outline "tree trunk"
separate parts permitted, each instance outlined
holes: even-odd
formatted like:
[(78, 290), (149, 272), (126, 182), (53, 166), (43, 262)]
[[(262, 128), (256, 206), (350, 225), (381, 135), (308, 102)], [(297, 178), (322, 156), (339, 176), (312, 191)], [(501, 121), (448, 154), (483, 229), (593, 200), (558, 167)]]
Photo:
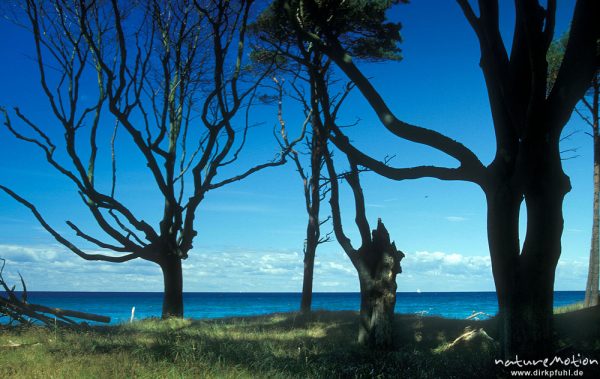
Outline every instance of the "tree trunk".
[[(495, 283), (498, 297), (501, 339), (504, 357), (546, 357), (553, 351), (553, 294), (555, 271), (561, 251), (561, 239), (563, 228), (562, 208), (564, 196), (570, 189), (570, 183), (561, 166), (558, 146), (541, 138), (533, 143), (523, 143), (515, 170), (497, 170), (504, 173), (511, 172), (508, 176), (496, 175), (493, 190), (486, 190), (488, 205), (488, 235)], [(527, 211), (527, 229), (522, 251), (519, 246), (519, 208), (524, 197)]]
[(393, 346), (393, 328), (394, 311), (396, 299), (396, 290), (395, 275), (393, 275), (393, 280), (387, 280), (391, 277), (385, 278), (382, 272), (376, 273), (375, 278), (371, 278), (369, 274), (359, 274), (361, 295), (360, 318), (358, 340), (359, 343), (377, 349), (391, 349)]
[(507, 288), (503, 299), (499, 298), (500, 308), (500, 337), (503, 348), (503, 354), (505, 358), (513, 358), (517, 356), (524, 358), (541, 358), (548, 357), (553, 351), (553, 331), (552, 327), (553, 317), (553, 294), (554, 272), (546, 267), (535, 275), (529, 270), (523, 268), (521, 261), (516, 280), (513, 285)]
[(318, 241), (314, 237), (314, 231), (310, 230), (314, 228), (314, 224), (309, 221), (306, 247), (304, 253), (304, 267), (303, 282), (301, 304), (301, 313), (308, 313), (311, 311), (312, 301), (313, 283), (314, 263)]
[[(322, 142), (320, 132), (318, 128), (313, 128), (313, 133), (311, 141), (311, 173), (308, 187), (305, 180), (305, 198), (307, 206), (308, 222), (306, 232), (306, 245), (304, 251), (304, 267), (303, 284), (301, 304), (301, 313), (307, 313), (311, 311), (312, 301), (313, 284), (314, 262), (317, 248), (320, 242), (320, 224), (319, 217), (321, 197), (321, 168), (323, 157)], [(317, 117), (318, 111), (318, 104), (313, 104), (313, 110), (316, 110), (312, 117)]]
[(515, 307), (512, 301), (516, 293), (519, 293), (517, 281), (517, 272), (516, 268), (518, 264), (520, 248), (519, 243), (519, 213), (522, 196), (513, 186), (507, 185), (506, 181), (501, 180), (485, 191), (487, 202), (487, 218), (488, 240), (490, 251), (493, 275), (496, 288), (499, 311), (499, 334), (505, 357), (510, 357), (512, 350), (510, 343), (512, 331), (512, 311)]
[(164, 282), (164, 293), (162, 313), (162, 318), (165, 319), (171, 317), (183, 317), (184, 313), (183, 300), (183, 283), (181, 259), (172, 255), (164, 257), (160, 264), (162, 270)]
[(401, 272), (400, 260), (404, 257), (403, 253), (397, 250), (395, 244), (390, 241), (389, 235), (383, 224), (379, 220), (377, 229), (372, 232), (373, 236), (372, 243), (366, 249), (359, 251), (359, 261), (356, 266), (359, 275), (361, 298), (360, 316), (358, 342), (371, 348), (385, 350), (393, 348), (394, 312), (396, 300), (396, 275)]
[(600, 263), (599, 250), (599, 215), (600, 209), (599, 205), (600, 197), (600, 137), (598, 131), (598, 122), (596, 113), (594, 120), (593, 131), (594, 169), (593, 180), (594, 181), (593, 198), (593, 220), (591, 244), (587, 282), (586, 286), (585, 303), (585, 307), (596, 306), (599, 302), (599, 267)]

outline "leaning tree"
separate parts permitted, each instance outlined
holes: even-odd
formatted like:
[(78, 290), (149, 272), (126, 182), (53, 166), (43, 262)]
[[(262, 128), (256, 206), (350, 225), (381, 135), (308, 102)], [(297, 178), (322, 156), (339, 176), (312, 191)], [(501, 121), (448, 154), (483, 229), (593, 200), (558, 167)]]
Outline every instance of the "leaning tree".
[[(575, 106), (589, 86), (598, 64), (597, 42), (600, 36), (600, 25), (597, 21), (600, 3), (593, 0), (578, 0), (575, 7), (570, 36), (562, 63), (551, 91), (547, 91), (548, 85), (546, 56), (554, 33), (556, 0), (549, 0), (546, 9), (536, 1), (515, 2), (516, 15), (512, 46), (509, 53), (500, 32), (498, 1), (479, 0), (477, 10), (466, 0), (457, 0), (480, 43), (482, 69), (487, 87), (496, 139), (496, 154), (491, 164), (484, 166), (472, 151), (462, 144), (438, 132), (402, 121), (395, 115), (369, 80), (353, 62), (353, 45), (348, 45), (344, 30), (335, 23), (340, 12), (361, 2), (336, 3), (314, 0), (292, 1), (281, 0), (281, 8), (289, 21), (294, 23), (299, 37), (313, 44), (334, 61), (339, 68), (351, 79), (376, 113), (385, 128), (397, 137), (434, 148), (458, 161), (458, 168), (423, 166), (407, 168), (396, 168), (369, 156), (354, 147), (339, 128), (332, 130), (332, 141), (355, 162), (391, 179), (400, 180), (430, 177), (446, 180), (459, 180), (475, 183), (483, 190), (487, 201), (488, 240), (499, 306), (500, 332), (504, 355), (544, 355), (552, 349), (552, 315), (554, 276), (560, 254), (563, 225), (562, 205), (565, 194), (570, 190), (570, 182), (562, 167), (559, 146), (561, 133)], [(522, 249), (519, 242), (519, 212), (524, 200), (527, 214), (527, 228)], [(321, 33), (316, 34), (305, 28), (308, 23), (318, 23)]]
[[(183, 315), (183, 295), (182, 260), (187, 258), (197, 232), (194, 225), (199, 206), (208, 192), (246, 177), (262, 169), (283, 164), (289, 150), (282, 151), (271, 161), (244, 169), (238, 159), (247, 138), (251, 105), (258, 85), (269, 70), (259, 72), (246, 63), (247, 27), (252, 1), (163, 1), (157, 0), (127, 3), (116, 1), (27, 0), (22, 2), (25, 23), (33, 37), (41, 87), (50, 107), (52, 117), (36, 120), (15, 107), (14, 112), (21, 125), (13, 124), (8, 111), (2, 109), (7, 129), (18, 139), (34, 145), (44, 153), (48, 164), (74, 184), (82, 201), (103, 235), (85, 230), (71, 221), (66, 221), (77, 237), (102, 249), (122, 254), (92, 254), (77, 246), (70, 238), (49, 223), (36, 206), (6, 186), (0, 186), (3, 191), (28, 208), (43, 227), (59, 242), (84, 259), (121, 263), (138, 258), (159, 264), (164, 278), (163, 317)], [(117, 180), (117, 164), (120, 151), (114, 144), (118, 134), (125, 134), (130, 147), (120, 156), (136, 154), (151, 177), (161, 202), (147, 205), (162, 210), (158, 224), (154, 226), (142, 219), (125, 202)], [(55, 137), (52, 130), (57, 124), (62, 131), (64, 140)], [(108, 159), (111, 163), (109, 171), (97, 168)], [(134, 189), (136, 196), (143, 196), (141, 190)], [(230, 176), (218, 175), (225, 170)]]

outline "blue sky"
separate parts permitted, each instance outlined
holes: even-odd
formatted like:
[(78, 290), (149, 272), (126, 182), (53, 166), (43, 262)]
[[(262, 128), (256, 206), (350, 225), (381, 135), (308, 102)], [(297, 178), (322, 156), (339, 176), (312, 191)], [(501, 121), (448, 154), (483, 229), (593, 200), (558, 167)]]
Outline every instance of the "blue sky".
[[(209, 193), (198, 214), (196, 222), (199, 233), (188, 260), (184, 261), (185, 291), (300, 291), (302, 279), (302, 248), (306, 223), (300, 178), (289, 165), (262, 172), (246, 180)], [(403, 23), (403, 62), (361, 65), (397, 116), (406, 121), (440, 131), (460, 141), (476, 152), (485, 164), (493, 158), (493, 133), (488, 102), (482, 75), (478, 65), (479, 53), (476, 39), (455, 1), (414, 1), (410, 4), (396, 7), (389, 16)], [(383, 219), (397, 245), (407, 255), (402, 264), (404, 272), (398, 276), (398, 291), (477, 291), (494, 290), (486, 237), (484, 196), (473, 184), (425, 179), (413, 181), (394, 182), (366, 173), (363, 179), (368, 215), (373, 227), (378, 216)], [(4, 195), (0, 195), (0, 256), (7, 259), (6, 277), (15, 280), (17, 270), (23, 274), (31, 290), (161, 291), (162, 279), (157, 265), (141, 261), (118, 264), (84, 261), (57, 244), (36, 222), (28, 210)], [(563, 149), (577, 148), (576, 158), (564, 161), (565, 170), (571, 178), (573, 189), (566, 197), (562, 256), (557, 270), (556, 290), (579, 290), (584, 288), (589, 250), (592, 209), (592, 168), (591, 139), (585, 133), (586, 127), (575, 114), (564, 132), (579, 131), (563, 143)], [(48, 167), (41, 152), (13, 138), (4, 128), (0, 128), (0, 181), (32, 201), (59, 230), (67, 230), (64, 220), (71, 219), (93, 229), (72, 186)], [(31, 36), (23, 30), (3, 20), (0, 24), (0, 45), (5, 57), (0, 62), (0, 104), (9, 108), (16, 106), (54, 132), (57, 126), (49, 112), (47, 102), (40, 89)], [(398, 140), (383, 130), (373, 113), (358, 93), (352, 93), (341, 117), (349, 122), (360, 119), (360, 124), (349, 132), (356, 144), (374, 156), (395, 155), (393, 165), (441, 164), (452, 165), (452, 160), (430, 149)], [(128, 158), (123, 168), (120, 190), (130, 207), (147, 220), (156, 220), (162, 209), (147, 175), (125, 143), (118, 153)], [(358, 291), (357, 278), (350, 263), (335, 241), (319, 247), (315, 275), (315, 291)], [(252, 129), (252, 143), (240, 163), (249, 165), (271, 157), (277, 149), (270, 132), (277, 121), (275, 110), (261, 110), (252, 116), (263, 126)], [(573, 1), (559, 1), (557, 36), (566, 29), (572, 13)], [(510, 38), (512, 31), (512, 2), (502, 1), (501, 21), (503, 37)], [(348, 233), (355, 241), (358, 235), (353, 229), (352, 215), (347, 192), (342, 205)], [(299, 125), (302, 118), (288, 111), (285, 115), (289, 125)]]

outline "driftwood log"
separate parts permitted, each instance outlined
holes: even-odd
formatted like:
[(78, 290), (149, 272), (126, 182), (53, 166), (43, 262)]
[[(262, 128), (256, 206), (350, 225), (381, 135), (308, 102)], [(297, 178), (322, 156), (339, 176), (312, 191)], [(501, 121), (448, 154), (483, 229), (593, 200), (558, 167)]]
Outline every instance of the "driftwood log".
[(72, 318), (83, 320), (105, 323), (110, 323), (110, 317), (76, 311), (50, 307), (42, 305), (28, 303), (27, 296), (27, 288), (23, 277), (19, 274), (23, 289), (19, 297), (15, 290), (16, 286), (9, 287), (2, 275), (5, 264), (5, 260), (0, 258), (2, 262), (0, 269), (0, 285), (4, 291), (0, 295), (0, 324), (5, 318), (6, 324), (11, 325), (16, 323), (23, 324), (28, 324), (41, 323), (47, 326), (68, 326), (81, 325)]

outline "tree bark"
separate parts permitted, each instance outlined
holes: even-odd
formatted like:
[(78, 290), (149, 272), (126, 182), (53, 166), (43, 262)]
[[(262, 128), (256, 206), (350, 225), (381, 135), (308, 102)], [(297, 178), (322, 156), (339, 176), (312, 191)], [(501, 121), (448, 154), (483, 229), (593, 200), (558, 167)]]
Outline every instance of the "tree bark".
[[(500, 334), (505, 358), (515, 357), (544, 357), (553, 351), (552, 321), (553, 317), (553, 294), (555, 271), (561, 251), (561, 239), (563, 228), (562, 208), (564, 196), (570, 189), (570, 182), (562, 169), (557, 142), (546, 141), (546, 137), (521, 143), (517, 160), (512, 170), (491, 169), (494, 184), (486, 189), (488, 208), (488, 236), (499, 306)], [(526, 200), (527, 228), (523, 248), (519, 247), (519, 212), (522, 199)]]
[(311, 311), (312, 303), (313, 284), (314, 264), (315, 257), (318, 244), (318, 228), (319, 230), (318, 220), (314, 220), (314, 216), (309, 216), (309, 222), (307, 228), (307, 236), (306, 245), (304, 253), (304, 267), (303, 282), (301, 304), (301, 313), (307, 313)]
[(594, 83), (593, 92), (593, 104), (591, 109), (593, 120), (592, 128), (593, 130), (593, 168), (594, 172), (593, 177), (593, 219), (591, 245), (589, 262), (588, 275), (586, 286), (586, 291), (584, 305), (587, 307), (599, 305), (599, 297), (600, 251), (599, 241), (600, 215), (600, 140), (598, 117), (598, 102), (599, 90), (597, 78)]
[(401, 272), (400, 261), (404, 256), (390, 240), (389, 235), (383, 223), (379, 220), (377, 229), (372, 231), (373, 240), (370, 245), (359, 251), (359, 261), (356, 266), (359, 275), (361, 298), (360, 316), (358, 342), (371, 348), (385, 350), (393, 348), (394, 312), (396, 300), (396, 275)]
[(514, 306), (511, 302), (518, 286), (516, 282), (516, 268), (518, 264), (520, 247), (519, 242), (519, 213), (522, 197), (519, 191), (505, 181), (500, 180), (485, 190), (487, 201), (487, 220), (488, 242), (490, 250), (492, 269), (497, 295), (499, 310), (499, 333), (502, 345), (505, 349), (504, 355), (509, 357), (506, 341), (510, 341), (512, 312)]
[[(543, 278), (548, 275), (540, 275), (539, 283), (532, 283), (531, 275), (527, 275), (525, 279), (522, 274), (509, 290), (505, 291), (506, 297), (498, 300), (503, 303), (499, 311), (500, 333), (503, 349), (503, 356), (508, 359), (517, 356), (524, 358), (539, 358), (548, 357), (554, 350), (554, 343), (552, 333), (553, 314), (552, 316), (553, 294), (552, 286), (546, 286), (547, 280)], [(527, 270), (518, 270), (524, 272)]]
[(358, 340), (359, 343), (373, 348), (386, 350), (393, 347), (393, 321), (396, 298), (396, 291), (395, 274), (392, 281), (384, 280), (383, 275), (379, 272), (374, 279), (367, 273), (363, 274), (359, 274), (361, 296), (360, 317)]
[[(319, 114), (319, 99), (316, 95), (316, 78), (319, 74), (314, 69), (310, 69), (310, 77), (311, 89), (310, 106), (312, 110), (312, 133), (310, 145), (310, 171), (311, 173), (309, 178), (304, 177), (304, 190), (308, 219), (306, 239), (306, 245), (304, 251), (304, 267), (303, 286), (301, 304), (301, 313), (307, 313), (311, 311), (312, 301), (314, 262), (317, 248), (320, 243), (320, 229), (321, 223), (319, 218), (321, 198), (321, 171), (323, 159), (323, 152), (324, 148), (327, 144), (327, 140), (322, 134), (324, 131)], [(320, 65), (320, 55), (313, 57), (314, 62)], [(296, 165), (300, 166), (298, 160)]]
[(162, 318), (165, 319), (172, 317), (183, 317), (184, 313), (183, 298), (183, 283), (181, 259), (178, 256), (170, 255), (163, 258), (160, 264), (162, 270), (164, 282), (164, 292), (162, 314)]
[(304, 267), (303, 284), (301, 304), (301, 313), (307, 313), (311, 311), (312, 303), (313, 280), (314, 268), (314, 262), (317, 248), (320, 242), (320, 222), (319, 218), (321, 197), (320, 189), (321, 173), (322, 151), (321, 153), (319, 130), (313, 130), (311, 153), (311, 175), (309, 180), (310, 186), (305, 188), (305, 194), (307, 207), (308, 221), (306, 232), (306, 245), (304, 251)]
[(600, 262), (599, 257), (599, 219), (600, 181), (600, 163), (598, 159), (598, 146), (597, 141), (598, 137), (597, 134), (594, 138), (594, 183), (593, 206), (593, 220), (591, 244), (589, 263), (588, 275), (586, 287), (585, 302), (586, 307), (594, 306), (598, 305), (599, 289), (599, 266)]

